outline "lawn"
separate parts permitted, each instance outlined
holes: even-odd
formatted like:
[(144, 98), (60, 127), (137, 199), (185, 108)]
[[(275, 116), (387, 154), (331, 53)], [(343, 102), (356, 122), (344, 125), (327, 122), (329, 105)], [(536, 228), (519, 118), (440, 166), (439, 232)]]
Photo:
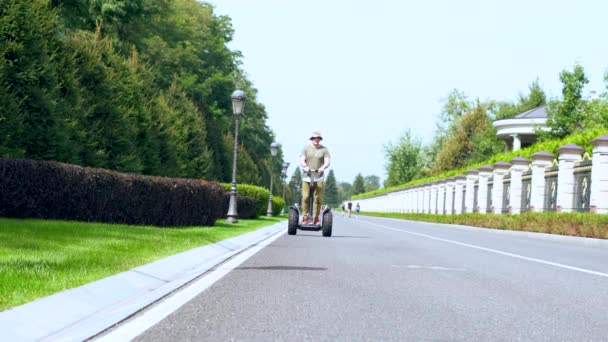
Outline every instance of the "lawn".
[(193, 227), (165, 228), (44, 220), (0, 218), (0, 311), (52, 294), (110, 276), (182, 251), (209, 244), (245, 233), (285, 220), (285, 218), (263, 217), (256, 220), (241, 220), (236, 224), (229, 224), (220, 219), (214, 227)]

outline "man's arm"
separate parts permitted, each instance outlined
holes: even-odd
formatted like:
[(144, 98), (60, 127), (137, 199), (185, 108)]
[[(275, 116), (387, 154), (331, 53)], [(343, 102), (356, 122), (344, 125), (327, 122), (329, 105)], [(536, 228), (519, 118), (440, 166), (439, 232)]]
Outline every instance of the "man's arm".
[(308, 172), (308, 167), (306, 161), (306, 156), (303, 154), (302, 153), (300, 160), (301, 167), (303, 168), (304, 172)]
[(328, 156), (327, 155), (324, 159), (324, 163), (322, 167), (319, 169), (319, 173), (322, 175), (326, 169), (330, 166), (330, 162), (331, 158)]

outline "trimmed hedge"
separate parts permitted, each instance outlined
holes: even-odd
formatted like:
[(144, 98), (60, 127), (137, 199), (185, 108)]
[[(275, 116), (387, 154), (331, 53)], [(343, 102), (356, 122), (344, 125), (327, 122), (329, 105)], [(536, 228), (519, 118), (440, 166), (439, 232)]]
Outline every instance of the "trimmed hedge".
[[(258, 217), (257, 210), (257, 203), (255, 197), (237, 195), (237, 208), (238, 218), (243, 219), (254, 219)], [(226, 219), (229, 207), (230, 194), (226, 192), (224, 199), (223, 217)]]
[(272, 202), (273, 216), (278, 216), (283, 208), (285, 207), (285, 202), (282, 198), (277, 196), (273, 196), (272, 198)]
[[(244, 196), (256, 198), (256, 208), (257, 216), (266, 216), (268, 208), (269, 190), (258, 186), (246, 184), (237, 184), (237, 197)], [(277, 196), (272, 196), (273, 216), (278, 216), (281, 210), (285, 205), (285, 203), (281, 197)], [(221, 183), (228, 194), (231, 189), (231, 183)], [(240, 218), (247, 218), (242, 216), (240, 202), (237, 202), (238, 212)]]
[[(269, 191), (266, 189), (258, 186), (246, 184), (237, 184), (237, 195), (251, 197), (255, 198), (256, 202), (256, 209), (257, 215), (266, 215), (268, 204), (269, 195)], [(231, 189), (231, 183), (222, 183), (221, 185), (224, 187), (225, 191), (229, 193)], [(239, 210), (239, 217), (240, 215), (240, 207)]]
[(213, 225), (218, 217), (223, 217), (224, 190), (219, 184), (200, 180), (157, 177), (128, 174), (55, 162), (0, 158), (0, 216), (19, 218), (35, 218), (71, 220), (112, 223), (163, 226), (182, 226)]

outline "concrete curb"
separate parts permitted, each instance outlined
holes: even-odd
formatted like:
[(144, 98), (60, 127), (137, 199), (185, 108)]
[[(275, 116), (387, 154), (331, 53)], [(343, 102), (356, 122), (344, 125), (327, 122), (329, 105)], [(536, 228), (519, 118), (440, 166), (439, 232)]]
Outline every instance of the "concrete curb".
[(462, 230), (472, 231), (489, 232), (487, 233), (501, 234), (536, 239), (581, 245), (591, 247), (603, 247), (608, 248), (608, 240), (602, 239), (582, 237), (534, 232), (532, 232), (487, 228), (472, 226), (452, 224), (440, 223), (393, 218), (367, 216), (365, 217), (393, 220), (401, 222), (409, 222), (418, 224), (448, 226), (452, 229), (454, 228)]
[(90, 338), (118, 323), (169, 294), (225, 260), (270, 237), (286, 230), (286, 221), (232, 238), (183, 252), (80, 287), (64, 291), (11, 309), (0, 313), (0, 340), (9, 341), (36, 341), (43, 340), (82, 341)]

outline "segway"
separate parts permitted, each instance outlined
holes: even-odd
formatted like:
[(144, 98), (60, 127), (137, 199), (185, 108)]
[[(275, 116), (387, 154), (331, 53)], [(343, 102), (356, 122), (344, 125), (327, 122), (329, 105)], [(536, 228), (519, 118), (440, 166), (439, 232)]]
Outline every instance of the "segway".
[[(332, 233), (332, 226), (333, 216), (330, 208), (326, 206), (321, 207), (321, 224), (306, 224), (300, 221), (300, 210), (299, 205), (295, 204), (290, 206), (288, 224), (288, 235), (296, 235), (298, 229), (305, 231), (317, 231), (321, 230), (324, 237), (331, 237)], [(316, 184), (313, 180), (318, 173), (318, 170), (310, 170), (307, 174), (309, 177), (310, 190), (309, 195), (309, 210), (308, 217), (313, 219), (314, 215), (313, 211), (314, 197), (314, 192)]]

